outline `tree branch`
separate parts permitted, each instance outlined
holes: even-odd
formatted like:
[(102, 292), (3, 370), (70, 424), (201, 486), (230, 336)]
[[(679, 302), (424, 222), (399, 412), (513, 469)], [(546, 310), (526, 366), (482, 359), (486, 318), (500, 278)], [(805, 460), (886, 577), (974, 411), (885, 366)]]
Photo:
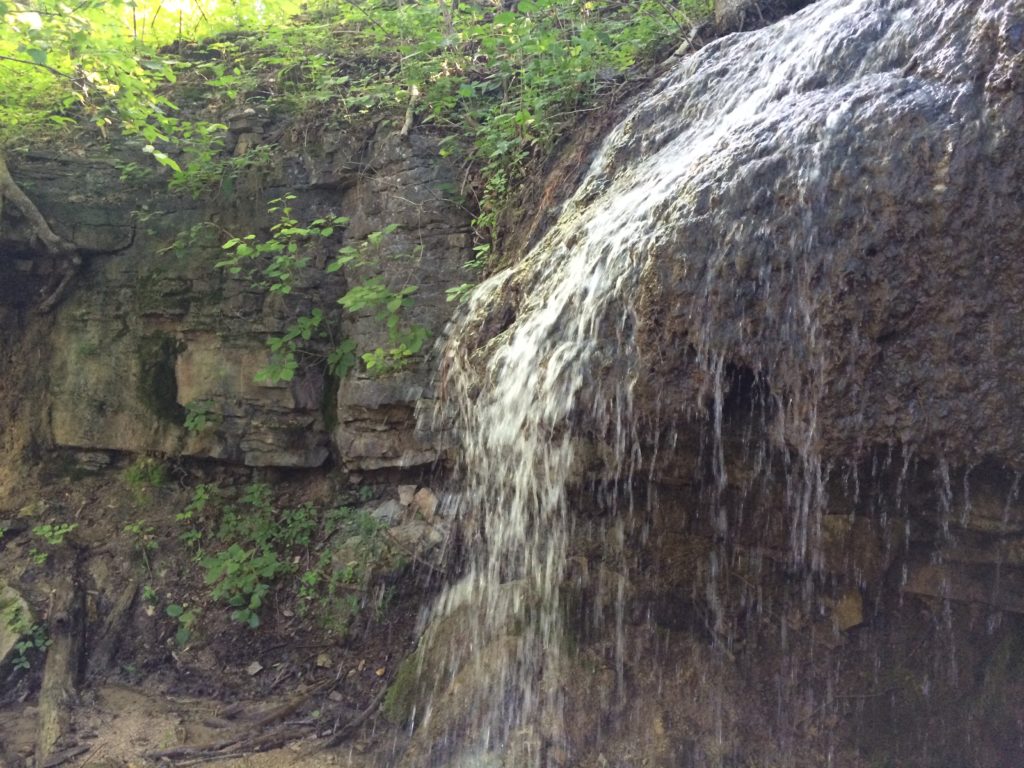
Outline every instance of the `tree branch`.
[(44, 299), (38, 308), (41, 313), (48, 313), (60, 302), (78, 271), (82, 262), (75, 245), (56, 234), (51, 228), (45, 218), (31, 200), (11, 177), (4, 154), (0, 151), (0, 214), (6, 201), (10, 201), (21, 213), (27, 221), (35, 238), (41, 242), (48, 253), (53, 256), (62, 257), (65, 261), (63, 272), (57, 285), (51, 290), (44, 291)]
[(11, 176), (4, 155), (0, 152), (0, 196), (14, 205), (27, 220), (32, 229), (33, 233), (42, 243), (50, 255), (61, 256), (69, 255), (76, 250), (75, 246), (54, 233), (46, 220), (32, 201), (21, 189)]
[(60, 71), (46, 64), (28, 60), (20, 59), (4, 55), (0, 55), (0, 60), (8, 61), (19, 64), (40, 68), (45, 70), (58, 77), (66, 79), (73, 82), (75, 77)]

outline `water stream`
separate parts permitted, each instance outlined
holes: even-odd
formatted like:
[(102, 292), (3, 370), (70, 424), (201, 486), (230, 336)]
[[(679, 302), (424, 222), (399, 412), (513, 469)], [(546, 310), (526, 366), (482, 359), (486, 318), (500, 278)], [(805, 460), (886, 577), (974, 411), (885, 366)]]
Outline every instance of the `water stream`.
[[(437, 601), (433, 621), (456, 616), (466, 632), (447, 651), (453, 676), (470, 666), (474, 684), (460, 688), (470, 714), (455, 765), (487, 764), (487, 754), (514, 754), (517, 767), (556, 764), (546, 756), (564, 741), (564, 705), (560, 687), (566, 651), (562, 586), (575, 516), (573, 487), (598, 442), (605, 485), (627, 488), (636, 473), (650, 470), (654, 440), (638, 433), (635, 397), (649, 350), (637, 329), (650, 320), (650, 288), (670, 275), (692, 287), (680, 300), (687, 328), (680, 348), (655, 350), (659, 355), (690, 360), (695, 396), (681, 407), (687, 417), (707, 419), (714, 476), (707, 498), (717, 535), (728, 538), (729, 513), (713, 509), (728, 481), (721, 437), (726, 368), (739, 361), (766, 387), (767, 439), (784, 470), (791, 563), (813, 571), (820, 556), (821, 518), (831, 466), (822, 455), (819, 410), (833, 385), (828, 375), (850, 351), (830, 349), (820, 326), (821, 305), (844, 263), (837, 258), (849, 178), (871, 178), (869, 141), (899, 115), (933, 122), (928, 142), (941, 151), (959, 122), (957, 99), (969, 88), (965, 47), (972, 37), (967, 17), (981, 23), (1006, 3), (991, 1), (823, 0), (767, 29), (721, 39), (683, 60), (651, 88), (604, 141), (584, 180), (547, 236), (523, 261), (482, 283), (450, 331), (443, 372), (442, 413), (453, 425), (460, 446), (457, 509), (467, 552), (466, 574)], [(606, 620), (621, 623), (621, 598)], [(422, 717), (438, 717), (439, 700)]]

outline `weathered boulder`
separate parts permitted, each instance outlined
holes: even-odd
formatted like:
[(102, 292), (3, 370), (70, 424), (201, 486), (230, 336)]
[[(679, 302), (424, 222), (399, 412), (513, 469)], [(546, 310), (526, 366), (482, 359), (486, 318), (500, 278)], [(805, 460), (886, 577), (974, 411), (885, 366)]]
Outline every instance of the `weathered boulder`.
[(716, 0), (714, 7), (715, 20), (720, 24), (733, 22), (741, 19), (746, 11), (756, 9), (758, 3), (754, 0)]
[(383, 526), (392, 527), (400, 523), (402, 519), (405, 515), (405, 511), (399, 502), (393, 499), (388, 499), (373, 507), (369, 514), (376, 521)]

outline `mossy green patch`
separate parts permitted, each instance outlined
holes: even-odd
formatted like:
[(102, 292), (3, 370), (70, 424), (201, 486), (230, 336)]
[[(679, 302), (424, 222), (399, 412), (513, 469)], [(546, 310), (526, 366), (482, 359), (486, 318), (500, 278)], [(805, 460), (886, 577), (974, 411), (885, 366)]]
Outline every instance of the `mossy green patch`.
[(382, 712), (389, 721), (398, 725), (406, 725), (412, 717), (421, 694), (421, 673), (423, 658), (422, 648), (418, 648), (415, 652), (409, 655), (400, 665), (394, 679), (389, 688), (382, 704)]

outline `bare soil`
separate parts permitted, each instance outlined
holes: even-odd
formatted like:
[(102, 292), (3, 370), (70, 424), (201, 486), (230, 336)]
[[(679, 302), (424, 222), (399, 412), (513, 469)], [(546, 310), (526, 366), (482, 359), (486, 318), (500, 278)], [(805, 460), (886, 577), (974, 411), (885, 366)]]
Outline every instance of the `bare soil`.
[[(45, 443), (46, 401), (36, 364), (46, 330), (12, 314), (2, 319), (11, 332), (0, 344), (0, 357), (7, 366), (0, 387), (0, 577), (22, 595), (52, 641), (70, 624), (57, 608), (68, 588), (83, 607), (66, 680), (58, 680), (56, 690), (68, 693), (59, 713), (60, 735), (44, 764), (100, 767), (156, 765), (357, 766), (376, 764), (370, 754), (392, 753), (401, 737), (377, 712), (382, 692), (412, 645), (418, 613), (433, 587), (429, 573), (420, 573), (415, 563), (382, 566), (352, 590), (359, 608), (341, 622), (326, 609), (302, 612), (295, 577), (275, 581), (255, 630), (231, 620), (229, 608), (213, 599), (192, 551), (181, 541), (182, 523), (174, 518), (189, 503), (197, 483), (214, 483), (230, 492), (257, 480), (271, 485), (281, 505), (308, 503), (322, 509), (352, 502), (356, 491), (330, 472), (266, 473), (208, 464), (189, 465), (164, 457), (151, 457), (163, 467), (163, 481), (150, 485), (130, 481), (129, 468), (137, 458), (115, 452), (55, 450)], [(31, 647), (0, 664), (0, 768), (25, 768), (36, 764), (41, 722), (51, 716), (41, 698), (47, 649)], [(199, 617), (186, 644), (177, 639), (178, 622), (166, 612), (171, 603), (194, 609)], [(62, 541), (53, 545), (33, 529), (39, 525), (75, 525)], [(387, 483), (362, 486), (360, 499), (394, 491), (394, 477)], [(328, 542), (318, 541), (302, 563), (295, 563), (297, 573), (325, 550)], [(119, 599), (129, 606), (118, 618)]]

